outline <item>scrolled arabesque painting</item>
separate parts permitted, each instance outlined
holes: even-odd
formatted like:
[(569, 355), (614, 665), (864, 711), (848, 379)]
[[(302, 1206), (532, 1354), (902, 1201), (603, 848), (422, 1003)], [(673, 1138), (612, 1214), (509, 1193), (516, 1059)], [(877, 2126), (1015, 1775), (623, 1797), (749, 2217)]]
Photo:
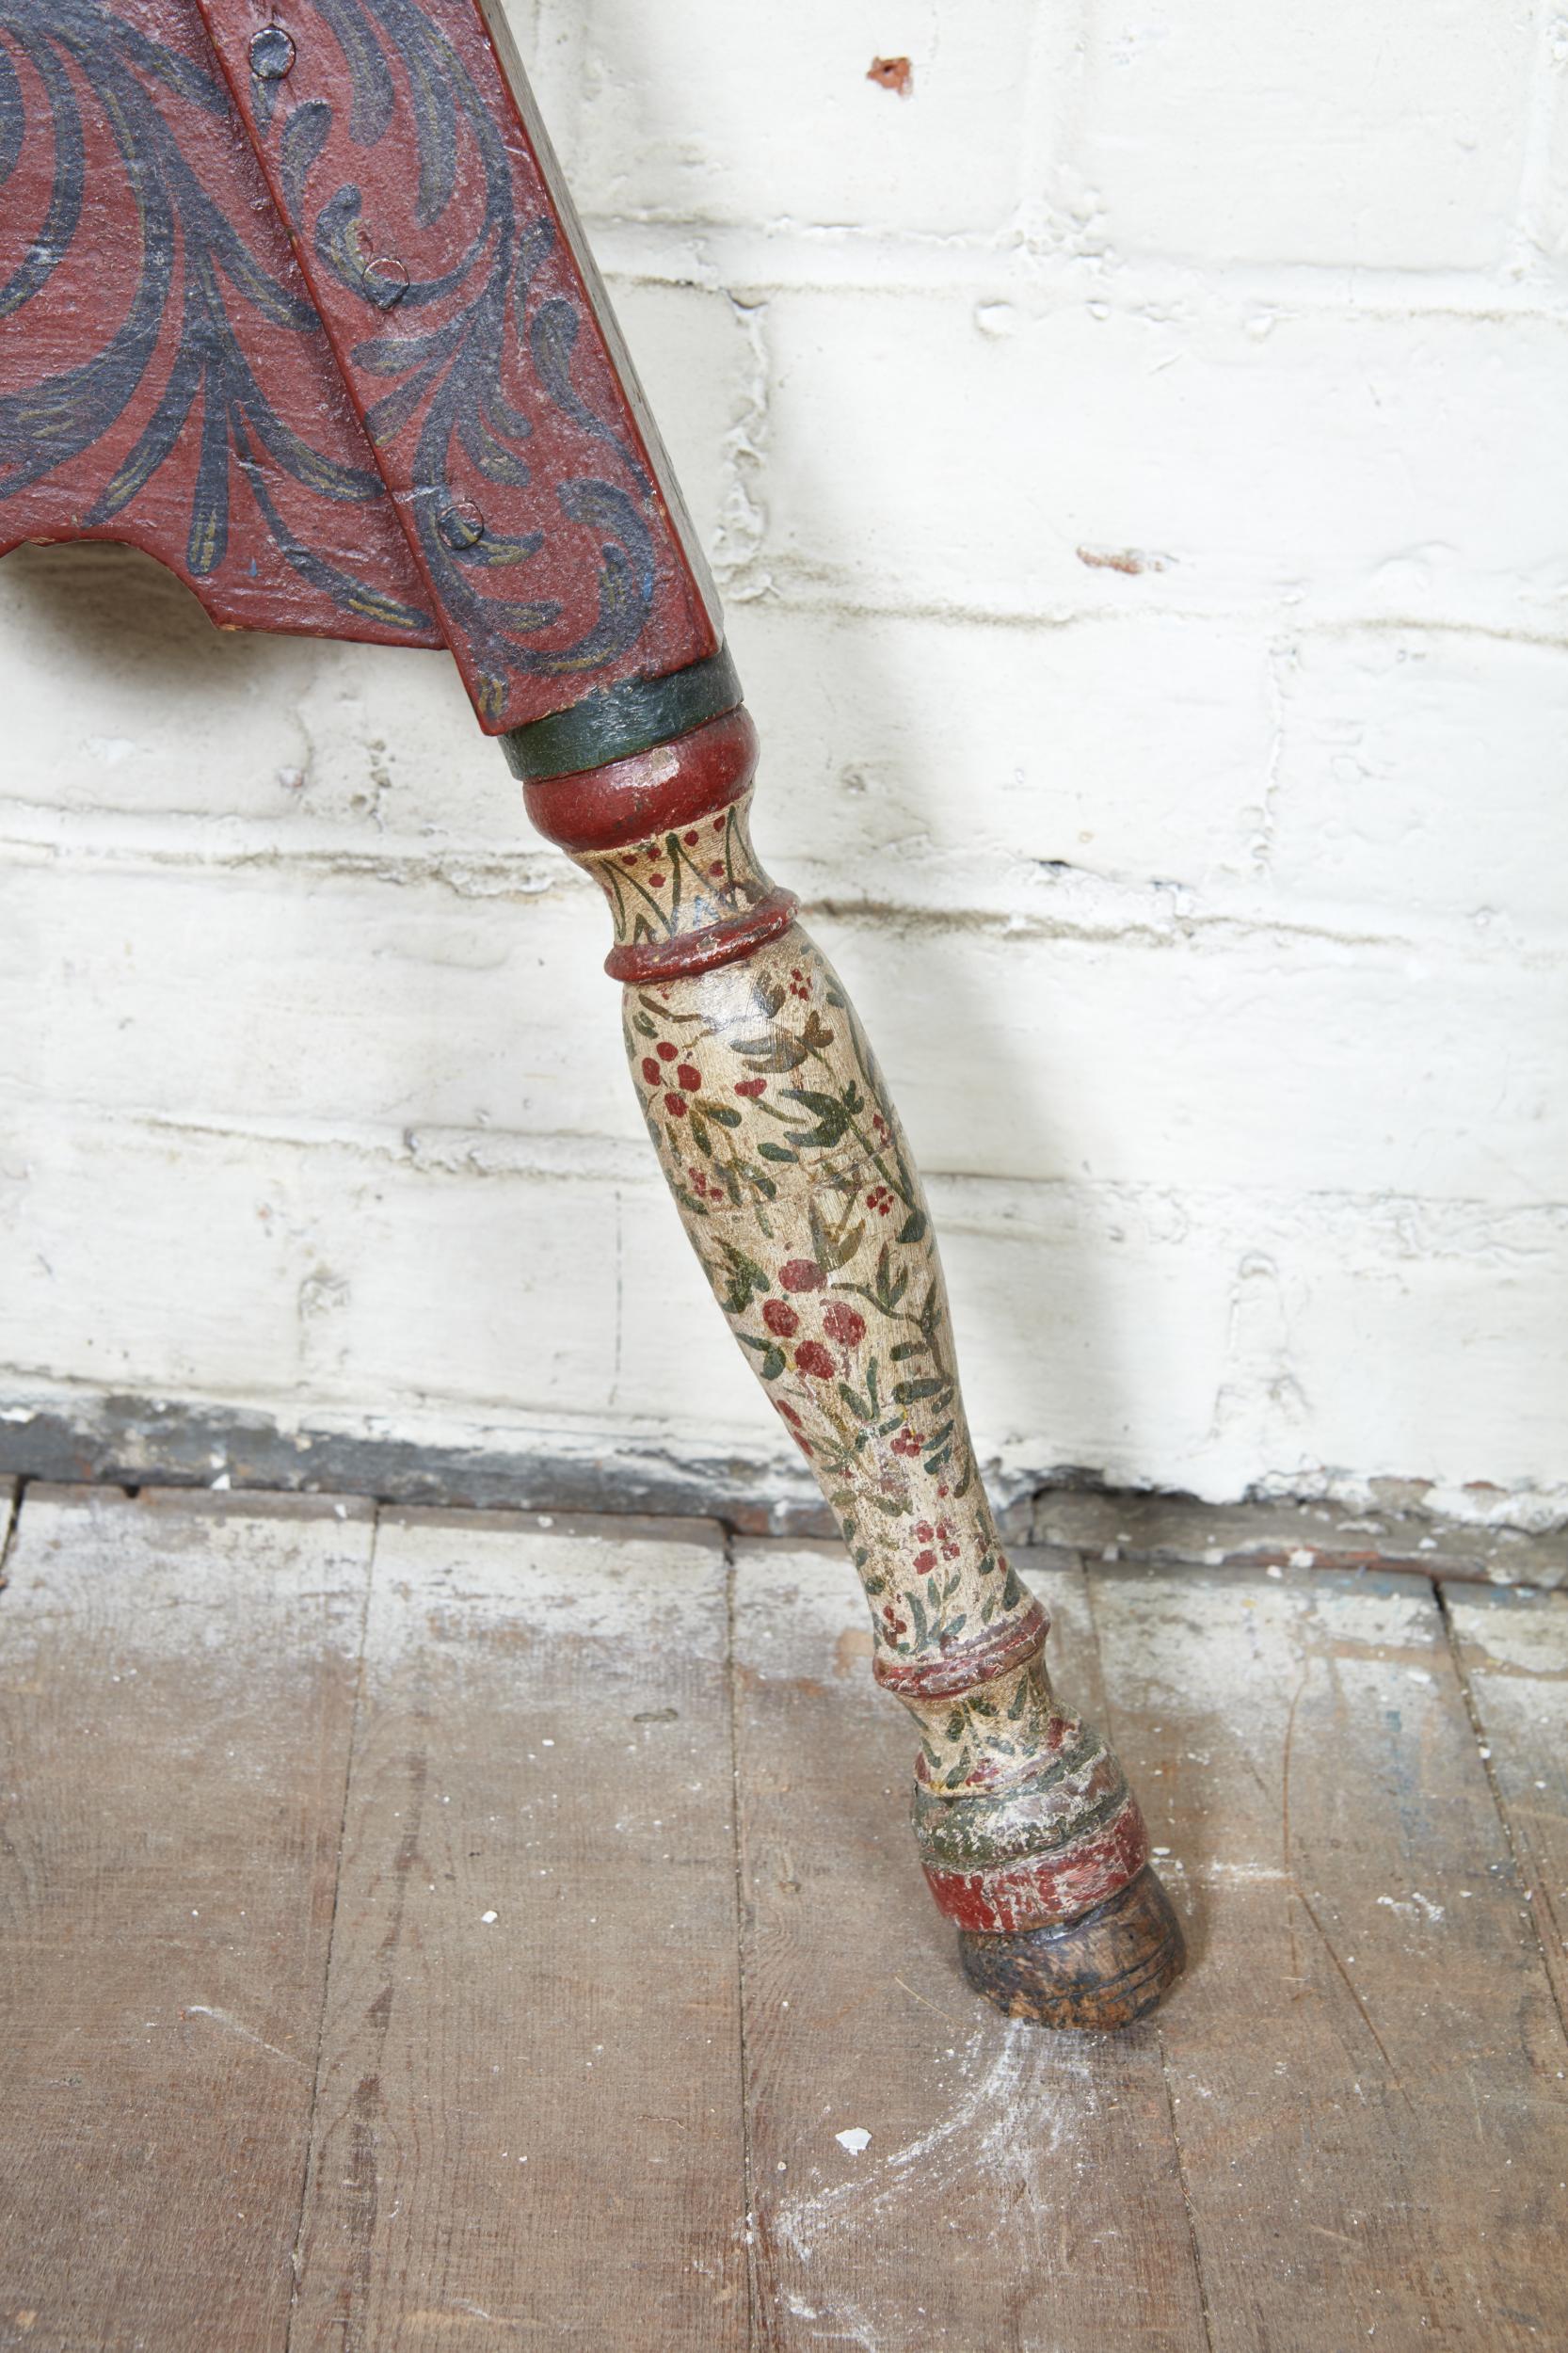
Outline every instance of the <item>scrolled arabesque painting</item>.
[(658, 459), (619, 389), (577, 257), (527, 138), (503, 136), (512, 101), (472, 0), (298, 0), (286, 32), (220, 0), (0, 0), (0, 552), (23, 537), (119, 537), (145, 547), (184, 577), (220, 621), (452, 648), (488, 728), (513, 727), (629, 675), (659, 675), (711, 651), (718, 640)]

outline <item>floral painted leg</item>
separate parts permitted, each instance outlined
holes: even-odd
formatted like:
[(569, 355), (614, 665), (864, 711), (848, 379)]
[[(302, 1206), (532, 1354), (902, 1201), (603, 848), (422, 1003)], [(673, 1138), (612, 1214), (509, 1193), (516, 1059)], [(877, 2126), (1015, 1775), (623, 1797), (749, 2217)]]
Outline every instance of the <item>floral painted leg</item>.
[(918, 1848), (937, 1905), (958, 1925), (970, 1980), (1007, 2012), (1062, 2027), (1116, 2027), (1151, 2008), (1183, 1966), (1181, 1931), (1149, 1863), (1143, 1816), (1112, 1754), (1054, 1699), (1043, 1657), (1048, 1620), (1006, 1559), (975, 1466), (957, 1381), (944, 1286), (920, 1184), (880, 1073), (840, 981), (755, 859), (746, 824), (757, 738), (741, 710), (651, 750), (593, 771), (528, 785), (531, 816), (603, 887), (616, 930), (606, 969), (623, 982), (627, 1048), (648, 1128), (695, 1248), (743, 1351), (826, 1494), (871, 1603), (876, 1680), (904, 1702), (920, 1728), (913, 1812)]

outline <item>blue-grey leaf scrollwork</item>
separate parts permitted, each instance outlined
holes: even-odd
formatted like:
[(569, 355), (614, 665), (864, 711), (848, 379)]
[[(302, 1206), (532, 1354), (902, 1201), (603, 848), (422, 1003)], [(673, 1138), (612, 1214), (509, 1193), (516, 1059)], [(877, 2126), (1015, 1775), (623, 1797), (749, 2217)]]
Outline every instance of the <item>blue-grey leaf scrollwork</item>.
[(184, 441), (198, 440), (184, 556), (198, 584), (217, 571), (230, 549), (236, 470), (282, 560), (331, 605), (390, 632), (429, 637), (430, 616), (308, 546), (281, 514), (273, 488), (283, 474), (326, 502), (360, 505), (385, 501), (385, 487), (373, 467), (349, 464), (313, 446), (287, 423), (257, 377), (231, 315), (231, 305), (247, 307), (271, 328), (309, 341), (324, 337), (318, 314), (300, 286), (260, 262), (206, 191), (165, 111), (171, 102), (195, 110), (210, 137), (222, 141), (235, 132), (231, 98), (219, 73), (153, 40), (100, 0), (0, 0), (0, 191), (18, 170), (29, 127), (20, 65), (24, 62), (42, 93), (53, 147), (53, 176), (45, 217), (0, 292), (0, 326), (36, 299), (75, 247), (83, 223), (89, 128), (105, 127), (134, 194), (141, 248), (136, 291), (125, 313), (91, 352), (0, 396), (0, 507), (104, 440), (137, 398), (176, 305), (179, 328), (171, 364), (152, 411), (80, 521), (98, 532), (127, 511)]
[[(322, 273), (385, 312), (385, 326), (348, 355), (369, 437), (380, 451), (413, 434), (394, 471), (412, 482), (412, 527), (444, 621), (470, 638), (488, 708), (500, 708), (508, 674), (560, 676), (591, 671), (634, 648), (654, 604), (656, 552), (648, 518), (653, 490), (640, 456), (615, 423), (598, 414), (574, 381), (571, 362), (583, 322), (549, 264), (558, 232), (552, 218), (519, 221), (513, 170), (502, 135), (459, 54), (418, 0), (311, 0), (345, 62), (344, 108), (317, 96), (286, 110), (258, 83), (251, 97), (295, 233)], [(455, 475), (524, 489), (533, 478), (526, 449), (536, 425), (517, 401), (551, 408), (605, 453), (600, 469), (552, 487), (561, 517), (598, 537), (597, 614), (568, 645), (537, 643), (563, 621), (563, 606), (550, 596), (505, 591), (548, 544), (548, 505), (540, 502), (537, 530), (468, 532), (451, 524)], [(367, 152), (408, 128), (395, 115), (400, 92), (412, 119), (414, 150), (395, 174), (418, 229), (439, 227), (461, 194), (462, 247), (430, 277), (379, 276), (360, 187), (348, 178), (318, 197), (311, 180), (329, 147), (341, 171), (341, 114), (353, 145)], [(386, 379), (386, 393), (366, 399), (366, 379)]]

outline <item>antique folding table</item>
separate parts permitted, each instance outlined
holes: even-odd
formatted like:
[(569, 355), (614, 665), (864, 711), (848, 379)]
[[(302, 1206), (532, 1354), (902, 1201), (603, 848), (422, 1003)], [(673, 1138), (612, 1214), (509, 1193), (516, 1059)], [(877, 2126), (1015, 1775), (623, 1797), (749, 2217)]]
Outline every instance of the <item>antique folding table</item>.
[(1144, 1822), (1113, 1755), (1054, 1699), (1043, 1661), (1048, 1621), (1005, 1556), (976, 1470), (956, 1377), (942, 1277), (920, 1180), (882, 1077), (842, 985), (752, 851), (747, 820), (757, 748), (705, 568), (494, 0), (0, 0), (0, 553), (23, 540), (124, 539), (184, 579), (220, 624), (450, 650), (485, 731), (499, 737), (536, 825), (596, 878), (608, 901), (632, 1082), (684, 1225), (745, 1357), (822, 1485), (866, 1590), (877, 1677), (919, 1722), (913, 1819), (920, 1857), (975, 1985), (1008, 2011), (1060, 2026), (1115, 2026), (1151, 2007), (1182, 1966), (1180, 1932), (1149, 1863)]

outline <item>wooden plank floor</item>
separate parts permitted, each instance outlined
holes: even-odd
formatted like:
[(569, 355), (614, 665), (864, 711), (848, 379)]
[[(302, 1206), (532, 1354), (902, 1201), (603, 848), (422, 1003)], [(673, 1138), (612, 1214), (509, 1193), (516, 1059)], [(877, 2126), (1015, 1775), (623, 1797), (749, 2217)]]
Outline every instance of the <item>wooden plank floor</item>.
[(0, 1617), (0, 2348), (69, 2353), (440, 2353), (455, 2345), (689, 2353), (1504, 2353), (1568, 2345), (1568, 1599), (1392, 1575), (1127, 1569), (1037, 1554), (1062, 1687), (1106, 1720), (1139, 1785), (1194, 1949), (1192, 1975), (1157, 2018), (1118, 2038), (1059, 2039), (1000, 2021), (968, 1995), (914, 1865), (904, 1824), (910, 1730), (871, 1684), (864, 1612), (843, 1561), (815, 1547), (726, 1544), (705, 1526), (372, 1511), (358, 1504), (33, 1487), (10, 1517)]

